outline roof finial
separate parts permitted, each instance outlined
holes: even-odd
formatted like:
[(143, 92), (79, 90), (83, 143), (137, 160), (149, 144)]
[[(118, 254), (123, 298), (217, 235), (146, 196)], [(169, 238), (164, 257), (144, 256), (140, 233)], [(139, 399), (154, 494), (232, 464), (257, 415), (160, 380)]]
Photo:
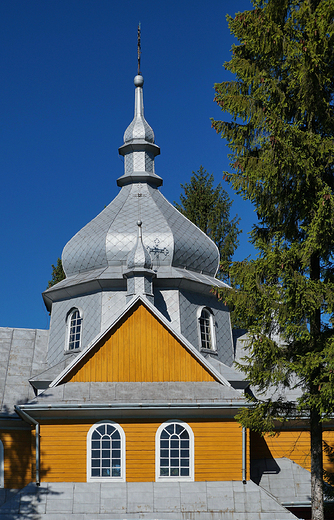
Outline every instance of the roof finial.
[(141, 75), (140, 68), (141, 50), (141, 24), (139, 21), (138, 28), (137, 36), (138, 42), (138, 75)]

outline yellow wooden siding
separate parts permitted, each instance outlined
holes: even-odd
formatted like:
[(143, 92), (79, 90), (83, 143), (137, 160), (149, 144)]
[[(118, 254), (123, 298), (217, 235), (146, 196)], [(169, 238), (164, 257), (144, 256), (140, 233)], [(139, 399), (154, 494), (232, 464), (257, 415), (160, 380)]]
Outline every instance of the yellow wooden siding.
[(92, 351), (67, 376), (66, 381), (79, 382), (91, 381), (96, 382), (147, 382), (170, 381), (215, 381), (215, 379), (209, 372), (170, 332), (143, 304), (138, 304), (120, 322), (112, 331), (108, 333)]
[[(332, 430), (330, 431), (324, 431), (323, 434), (323, 440), (327, 442), (329, 446), (333, 448), (334, 450), (334, 431)], [(330, 472), (334, 472), (334, 463), (329, 460), (326, 454), (324, 454), (324, 459), (323, 463), (324, 465), (324, 469)]]
[[(310, 471), (310, 435), (309, 431), (293, 430), (281, 431), (279, 435), (273, 437), (268, 435), (261, 437), (259, 434), (252, 432), (252, 438), (251, 442), (252, 448), (251, 459), (270, 458), (280, 458), (285, 457), (290, 459), (304, 468)], [(323, 438), (330, 446), (334, 446), (334, 431), (323, 431)], [(324, 468), (330, 471), (334, 471), (334, 465), (329, 462), (328, 458), (324, 453)]]
[(0, 438), (3, 444), (4, 454), (4, 488), (21, 488), (27, 485), (33, 479), (34, 455), (31, 448), (32, 444), (32, 436), (30, 430), (2, 430), (0, 433)]
[[(236, 421), (223, 420), (221, 421), (191, 421), (186, 423), (193, 429), (195, 441), (195, 481), (242, 480), (242, 433), (240, 425)], [(65, 424), (55, 424), (49, 423), (41, 425), (41, 459), (43, 471), (42, 481), (56, 482), (68, 481), (82, 482), (86, 481), (86, 444), (87, 434), (92, 424), (81, 424), (77, 423)], [(134, 421), (126, 421), (118, 423), (124, 428), (126, 442), (126, 478), (127, 482), (136, 481), (155, 481), (155, 437), (157, 429), (163, 421), (149, 421), (141, 423)]]

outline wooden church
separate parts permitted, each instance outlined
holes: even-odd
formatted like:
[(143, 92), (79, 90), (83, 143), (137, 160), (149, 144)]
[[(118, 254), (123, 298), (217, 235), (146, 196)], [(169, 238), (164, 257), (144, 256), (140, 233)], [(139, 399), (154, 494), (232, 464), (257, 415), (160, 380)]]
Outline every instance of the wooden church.
[[(233, 336), (228, 309), (211, 294), (211, 287), (225, 285), (215, 277), (219, 264), (219, 253), (214, 243), (165, 199), (159, 189), (163, 181), (155, 172), (155, 157), (160, 153), (152, 129), (144, 118), (143, 101), (143, 77), (135, 76), (135, 102), (134, 119), (124, 133), (124, 143), (118, 150), (124, 158), (124, 174), (116, 180), (120, 190), (116, 198), (66, 244), (61, 258), (67, 278), (44, 292), (43, 297), (51, 316), (50, 331), (0, 328), (1, 379), (0, 454), (0, 519), (77, 520), (121, 519), (264, 520), (307, 518), (310, 506), (310, 455), (309, 436), (305, 423), (288, 424), (278, 437), (260, 437), (242, 428), (235, 418), (239, 408), (251, 406), (244, 395), (249, 383), (232, 366), (243, 342)], [(331, 443), (334, 439), (330, 424), (325, 438)]]

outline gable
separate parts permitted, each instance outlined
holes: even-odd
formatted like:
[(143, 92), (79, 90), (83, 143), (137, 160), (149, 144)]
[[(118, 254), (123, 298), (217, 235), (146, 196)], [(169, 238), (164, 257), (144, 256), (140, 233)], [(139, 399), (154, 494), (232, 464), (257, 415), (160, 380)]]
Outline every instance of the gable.
[(151, 382), (184, 381), (217, 381), (206, 366), (197, 359), (146, 306), (139, 302), (117, 323), (114, 328), (107, 333), (88, 354), (81, 359), (69, 372), (63, 382)]

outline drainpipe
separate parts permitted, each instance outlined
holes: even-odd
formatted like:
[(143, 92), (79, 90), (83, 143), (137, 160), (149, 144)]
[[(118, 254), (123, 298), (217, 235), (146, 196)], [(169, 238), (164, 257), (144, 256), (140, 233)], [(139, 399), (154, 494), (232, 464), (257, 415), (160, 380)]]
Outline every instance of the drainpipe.
[(20, 415), (22, 419), (35, 426), (35, 437), (36, 445), (35, 443), (36, 461), (36, 485), (39, 486), (40, 484), (40, 424), (34, 419), (32, 417), (22, 410), (21, 410), (19, 406), (15, 405), (15, 409), (18, 414)]
[(243, 427), (242, 430), (242, 480), (243, 484), (246, 484), (246, 450), (247, 436), (247, 432), (245, 427)]

